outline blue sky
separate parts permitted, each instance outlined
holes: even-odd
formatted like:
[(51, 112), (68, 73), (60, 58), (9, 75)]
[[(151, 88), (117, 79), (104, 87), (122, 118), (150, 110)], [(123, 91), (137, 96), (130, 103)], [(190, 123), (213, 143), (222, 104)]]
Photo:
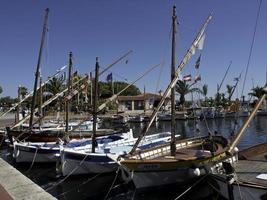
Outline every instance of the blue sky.
[[(173, 4), (176, 4), (179, 24), (177, 38), (177, 58), (175, 62), (179, 63), (209, 13), (213, 11), (213, 18), (207, 29), (200, 69), (202, 80), (199, 85), (208, 84), (209, 96), (213, 96), (216, 90), (216, 86), (221, 80), (231, 60), (232, 65), (221, 91), (225, 91), (225, 84), (234, 84), (233, 80), (246, 67), (255, 23), (259, 0), (204, 0), (200, 1), (196, 0), (148, 0), (144, 1), (138, 0), (112, 0), (106, 1), (102, 0), (56, 1), (33, 0), (15, 1), (1, 0), (0, 13), (0, 84), (4, 90), (1, 96), (16, 96), (17, 86), (23, 85), (30, 89), (33, 88), (33, 83), (39, 48), (45, 8), (50, 8), (49, 19), (49, 32), (42, 60), (42, 73), (44, 78), (52, 74), (59, 68), (68, 62), (68, 52), (72, 51), (74, 55), (74, 67), (82, 74), (92, 71), (95, 64), (95, 56), (99, 57), (101, 67), (105, 67), (132, 48), (133, 52), (128, 58), (128, 63), (122, 62), (114, 66), (109, 72), (115, 73), (114, 80), (123, 80), (120, 76), (125, 77), (130, 81), (135, 79), (139, 76), (149, 67), (164, 61), (162, 71), (160, 67), (136, 85), (141, 89), (146, 85), (146, 90), (152, 92), (165, 89), (170, 80), (171, 18)], [(252, 86), (252, 78), (255, 85), (264, 85), (266, 78), (266, 69), (267, 61), (266, 50), (267, 42), (266, 38), (267, 32), (266, 15), (267, 3), (263, 1), (257, 31), (246, 82), (245, 95)], [(196, 75), (194, 64), (200, 52), (193, 57), (183, 71), (184, 75), (189, 73)], [(243, 82), (239, 86), (239, 96)], [(105, 80), (107, 73), (100, 79)], [(158, 80), (160, 80), (158, 89)]]

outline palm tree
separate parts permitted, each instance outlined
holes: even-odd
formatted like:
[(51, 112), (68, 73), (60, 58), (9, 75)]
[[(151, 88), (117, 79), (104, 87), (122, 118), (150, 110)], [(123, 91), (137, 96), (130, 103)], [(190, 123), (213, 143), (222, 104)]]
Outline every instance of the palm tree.
[(20, 94), (22, 97), (23, 99), (28, 93), (28, 89), (26, 87), (22, 86), (19, 87)]
[(253, 96), (259, 98), (257, 99), (261, 98), (261, 96), (265, 93), (263, 89), (263, 87), (261, 87), (257, 86), (257, 87), (252, 88), (252, 92), (249, 93), (249, 95)]
[(202, 88), (201, 92), (205, 98), (206, 100), (207, 96), (208, 90), (208, 85), (206, 84), (204, 84)]
[(64, 78), (62, 77), (56, 78), (58, 77), (53, 77), (46, 86), (45, 91), (45, 92), (49, 92), (50, 94), (54, 95), (58, 93), (63, 90), (65, 86), (64, 83)]
[[(53, 77), (48, 83), (45, 88), (44, 92), (46, 92), (51, 96), (55, 95), (60, 92), (65, 88), (64, 82), (64, 78), (62, 77), (56, 78), (58, 77)], [(60, 99), (58, 98), (56, 103), (57, 109), (58, 113), (60, 109)]]
[(228, 96), (228, 100), (230, 103), (231, 99), (231, 98), (233, 90), (233, 86), (229, 85), (226, 85), (227, 92)]
[(201, 90), (198, 88), (191, 88), (194, 84), (189, 85), (189, 83), (188, 85), (185, 81), (181, 80), (178, 80), (177, 84), (176, 85), (176, 92), (180, 94), (179, 106), (180, 104), (183, 108), (184, 107), (185, 101), (185, 96), (190, 93), (196, 92), (200, 92), (201, 94)]

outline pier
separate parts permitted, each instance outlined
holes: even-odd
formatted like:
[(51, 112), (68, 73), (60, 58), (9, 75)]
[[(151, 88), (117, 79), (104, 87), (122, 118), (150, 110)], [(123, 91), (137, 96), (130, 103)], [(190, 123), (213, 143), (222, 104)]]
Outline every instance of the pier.
[(53, 200), (57, 199), (45, 191), (39, 186), (29, 179), (16, 169), (7, 163), (7, 162), (0, 158), (0, 199), (7, 200), (15, 199), (13, 200), (25, 199), (30, 200), (28, 199), (49, 200)]

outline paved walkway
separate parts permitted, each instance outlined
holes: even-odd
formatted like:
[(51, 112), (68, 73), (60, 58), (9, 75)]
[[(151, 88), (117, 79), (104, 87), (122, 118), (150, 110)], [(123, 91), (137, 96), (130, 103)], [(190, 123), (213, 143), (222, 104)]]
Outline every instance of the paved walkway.
[(7, 162), (0, 158), (0, 199), (3, 200), (12, 200), (10, 199), (19, 200), (54, 200), (57, 199), (45, 191), (39, 186), (32, 181), (12, 166), (7, 163)]

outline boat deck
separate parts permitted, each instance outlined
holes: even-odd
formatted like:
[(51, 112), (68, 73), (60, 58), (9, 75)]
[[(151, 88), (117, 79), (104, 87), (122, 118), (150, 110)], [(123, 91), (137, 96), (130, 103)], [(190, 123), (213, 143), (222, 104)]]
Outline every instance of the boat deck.
[(267, 180), (256, 178), (258, 175), (263, 174), (267, 175), (267, 162), (265, 161), (246, 160), (239, 160), (236, 164), (235, 170), (239, 181), (255, 184), (267, 187)]

